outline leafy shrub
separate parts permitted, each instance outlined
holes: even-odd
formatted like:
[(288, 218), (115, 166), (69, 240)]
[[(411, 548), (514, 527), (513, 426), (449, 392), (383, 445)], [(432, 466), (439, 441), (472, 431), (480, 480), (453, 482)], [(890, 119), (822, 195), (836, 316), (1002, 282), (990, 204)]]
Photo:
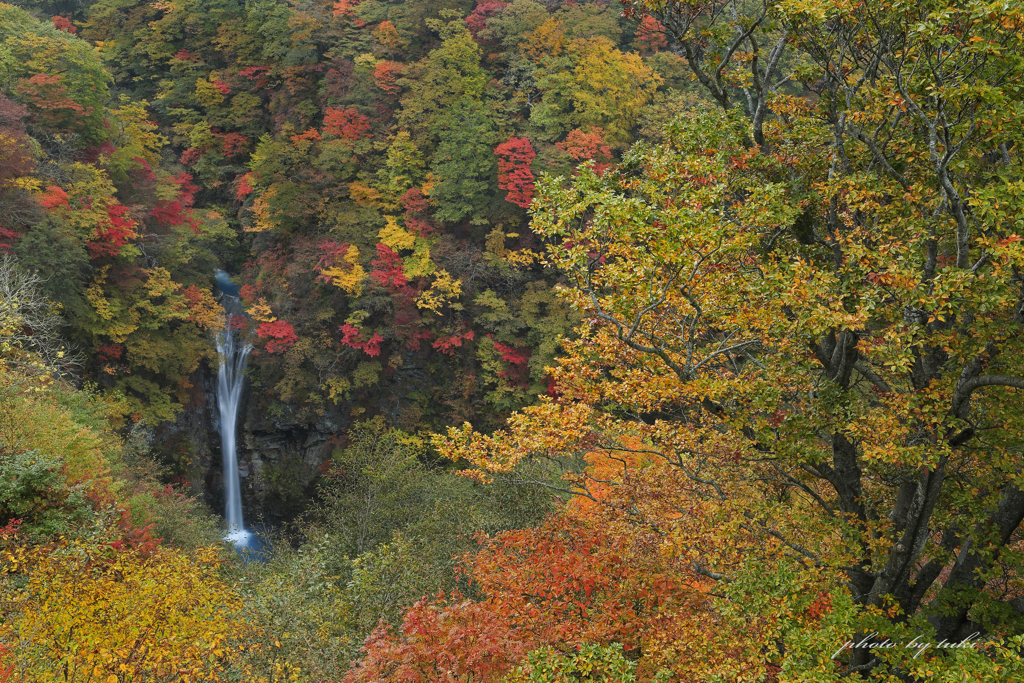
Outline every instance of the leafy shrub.
[(61, 475), (62, 462), (58, 458), (46, 455), (34, 450), (11, 451), (0, 446), (0, 527), (15, 519), (22, 520), (21, 530), (31, 535), (44, 537), (71, 533), (91, 512), (82, 487), (69, 487)]

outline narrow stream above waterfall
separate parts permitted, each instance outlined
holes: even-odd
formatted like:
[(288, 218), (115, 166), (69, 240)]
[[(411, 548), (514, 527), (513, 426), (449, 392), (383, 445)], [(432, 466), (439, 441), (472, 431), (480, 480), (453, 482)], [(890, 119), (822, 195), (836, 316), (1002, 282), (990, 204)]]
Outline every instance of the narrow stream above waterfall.
[(239, 408), (245, 380), (245, 367), (252, 345), (239, 338), (238, 324), (246, 318), (237, 295), (238, 290), (224, 271), (216, 271), (217, 285), (221, 292), (221, 302), (225, 310), (225, 328), (217, 337), (217, 348), (220, 361), (216, 396), (219, 416), (225, 495), (225, 516), (227, 524), (226, 540), (231, 542), (238, 548), (248, 547), (252, 534), (246, 529), (243, 518), (236, 438)]

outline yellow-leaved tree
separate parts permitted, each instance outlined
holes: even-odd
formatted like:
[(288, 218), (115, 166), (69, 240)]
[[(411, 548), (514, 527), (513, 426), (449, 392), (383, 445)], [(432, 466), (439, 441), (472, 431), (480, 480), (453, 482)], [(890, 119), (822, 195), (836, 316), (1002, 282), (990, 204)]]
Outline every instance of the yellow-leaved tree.
[(7, 651), (5, 662), (11, 683), (182, 683), (219, 681), (245, 646), (238, 643), (248, 633), (237, 594), (217, 576), (222, 559), (216, 548), (201, 548), (189, 553), (144, 543), (132, 548), (120, 542), (62, 541), (47, 547), (10, 546), (9, 540), (0, 568), (0, 643)]
[[(690, 69), (722, 110), (689, 112), (670, 125), (661, 145), (636, 145), (611, 174), (582, 171), (569, 187), (549, 179), (539, 182), (532, 226), (548, 243), (547, 261), (568, 279), (563, 294), (584, 317), (579, 339), (566, 343), (553, 396), (516, 414), (503, 431), (484, 436), (467, 425), (438, 440), (439, 449), (491, 473), (509, 473), (521, 459), (603, 452), (622, 468), (602, 479), (618, 486), (614, 509), (638, 530), (656, 529), (665, 554), (714, 582), (717, 615), (743, 614), (776, 630), (759, 651), (763, 665), (740, 676), (728, 658), (708, 659), (706, 672), (728, 680), (962, 680), (1020, 680), (1024, 621), (1024, 480), (1022, 473), (1024, 352), (1021, 148), (1024, 114), (1019, 95), (1024, 12), (1020, 4), (815, 1), (778, 3), (636, 3), (630, 11), (655, 15), (686, 52)], [(784, 578), (793, 573), (824, 577), (821, 600), (795, 616)], [(680, 476), (650, 478), (635, 459), (641, 453)], [(845, 615), (826, 639), (817, 621), (839, 611)], [(906, 647), (913, 642), (958, 644), (957, 649)], [(670, 501), (677, 515), (651, 509), (656, 499)], [(792, 79), (800, 83), (803, 97), (780, 89)], [(753, 531), (772, 542), (741, 546)], [(580, 481), (576, 492), (592, 496), (589, 482)], [(628, 495), (638, 482), (649, 483), (641, 495)]]

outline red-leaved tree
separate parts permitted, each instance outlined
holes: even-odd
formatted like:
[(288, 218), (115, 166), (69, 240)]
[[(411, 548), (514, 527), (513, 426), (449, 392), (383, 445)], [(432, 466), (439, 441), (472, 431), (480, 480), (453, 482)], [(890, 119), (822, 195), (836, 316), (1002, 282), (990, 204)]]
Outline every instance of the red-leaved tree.
[(268, 339), (265, 348), (268, 353), (275, 353), (281, 351), (286, 351), (299, 339), (296, 334), (292, 325), (286, 321), (282, 320), (271, 322), (261, 323), (258, 327), (256, 331), (257, 336), (263, 339)]
[(636, 35), (636, 44), (643, 53), (656, 52), (665, 47), (667, 43), (665, 27), (653, 16), (646, 15), (641, 22)]
[(433, 342), (431, 347), (447, 355), (455, 355), (454, 349), (463, 345), (464, 341), (471, 341), (474, 337), (474, 331), (470, 330), (463, 333), (441, 338)]
[(85, 120), (92, 112), (92, 106), (86, 107), (71, 99), (67, 89), (61, 81), (61, 76), (56, 74), (50, 75), (39, 73), (27, 79), (23, 79), (15, 86), (15, 90), (29, 107), (37, 122), (46, 127), (60, 130), (64, 129), (75, 132), (81, 129)]
[(385, 244), (377, 243), (376, 248), (376, 256), (371, 263), (372, 269), (369, 275), (374, 282), (393, 291), (399, 291), (408, 283), (401, 257), (392, 249)]
[(588, 132), (578, 129), (571, 130), (563, 142), (556, 143), (556, 148), (569, 154), (575, 161), (582, 162), (588, 160), (594, 160), (593, 168), (598, 175), (602, 175), (611, 165), (612, 153), (610, 147), (604, 140), (604, 130), (599, 127), (592, 127)]
[(362, 115), (354, 108), (339, 110), (328, 107), (324, 117), (323, 136), (333, 136), (352, 141), (361, 139), (370, 136), (370, 122), (368, 118)]
[(487, 604), (458, 599), (447, 601), (443, 595), (434, 600), (424, 599), (416, 603), (406, 614), (399, 633), (393, 633), (382, 624), (369, 637), (364, 648), (365, 656), (345, 678), (343, 683), (402, 682), (461, 683), (465, 681), (496, 681), (515, 664), (521, 660), (534, 644), (501, 613)]
[(195, 193), (200, 189), (192, 181), (192, 176), (186, 173), (181, 173), (174, 177), (173, 181), (178, 187), (177, 196), (172, 200), (158, 200), (150, 213), (151, 217), (156, 225), (166, 227), (188, 224), (195, 233), (199, 233), (198, 222), (192, 212)]
[(111, 257), (119, 255), (123, 247), (138, 236), (135, 230), (136, 222), (130, 217), (128, 208), (118, 202), (114, 202), (106, 207), (106, 220), (102, 221), (96, 228), (94, 239), (86, 243), (86, 247), (92, 258)]
[(77, 29), (68, 18), (59, 15), (51, 17), (55, 28), (59, 30), (67, 32), (71, 34), (77, 34)]
[(527, 138), (518, 138), (514, 137), (496, 147), (494, 151), (498, 158), (498, 169), (499, 189), (508, 190), (507, 201), (525, 208), (530, 206), (535, 188), (534, 177), (529, 167), (536, 154)]
[(375, 65), (374, 72), (374, 82), (377, 88), (390, 96), (396, 95), (400, 92), (400, 88), (397, 84), (397, 78), (402, 72), (404, 66), (400, 63), (392, 61), (382, 60)]
[(341, 340), (342, 344), (365, 352), (368, 356), (373, 357), (380, 355), (380, 345), (384, 340), (380, 334), (375, 333), (368, 339), (363, 339), (361, 331), (355, 326), (349, 323), (345, 323), (339, 329), (343, 335)]

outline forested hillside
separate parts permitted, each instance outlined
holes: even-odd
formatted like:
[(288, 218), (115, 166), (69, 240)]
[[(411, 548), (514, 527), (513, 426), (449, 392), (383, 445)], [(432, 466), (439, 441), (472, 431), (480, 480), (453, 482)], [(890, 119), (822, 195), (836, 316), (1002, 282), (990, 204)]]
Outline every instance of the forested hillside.
[[(220, 0), (26, 0), (0, 5), (0, 683), (214, 681), (566, 683), (570, 681), (1008, 681), (1024, 679), (1024, 335), (1024, 4), (1012, 2), (846, 0), (567, 2)], [(217, 468), (212, 387), (224, 325), (254, 346), (245, 371), (246, 436), (255, 420), (282, 457)], [(200, 498), (219, 501), (221, 480), (251, 475), (263, 492), (264, 536), (254, 555), (236, 552)], [(235, 286), (243, 315), (224, 317)]]
[(190, 400), (188, 377), (206, 353), (213, 265), (221, 262), (236, 277), (259, 342), (252, 381), (271, 412), (292, 404), (307, 418), (343, 401), (377, 413), (382, 405), (403, 427), (436, 426), (470, 419), (488, 424), (546, 391), (559, 336), (570, 334), (575, 318), (551, 290), (558, 276), (541, 268), (526, 214), (539, 173), (567, 174), (591, 158), (602, 168), (646, 127), (656, 131), (685, 102), (682, 58), (659, 50), (667, 42), (652, 20), (639, 29), (614, 6), (576, 3), (550, 7), (531, 2), (438, 5), (368, 1), (361, 3), (134, 4), (97, 2), (75, 7), (26, 5), (40, 21), (12, 8), (5, 11), (6, 117), (12, 144), (24, 148), (26, 134), (39, 145), (43, 159), (13, 158), (5, 172), (6, 241), (27, 267), (68, 274), (47, 293), (67, 311), (70, 339), (89, 351), (88, 373), (126, 393), (149, 423), (167, 419)]

